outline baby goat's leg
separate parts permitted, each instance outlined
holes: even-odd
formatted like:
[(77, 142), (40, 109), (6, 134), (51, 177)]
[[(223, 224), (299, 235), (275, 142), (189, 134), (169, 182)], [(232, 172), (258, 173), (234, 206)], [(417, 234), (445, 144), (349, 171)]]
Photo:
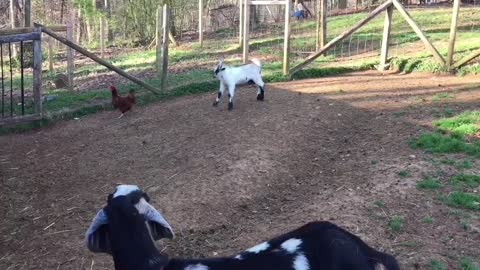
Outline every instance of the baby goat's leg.
[(257, 100), (262, 101), (264, 100), (265, 84), (260, 76), (259, 76), (253, 80), (254, 82), (259, 88), (257, 95)]
[(228, 87), (229, 95), (228, 93), (229, 98), (229, 102), (228, 109), (231, 110), (233, 109), (233, 101), (235, 90), (235, 85), (229, 85)]
[(220, 88), (215, 101), (213, 104), (213, 106), (217, 106), (219, 102), (221, 97), (223, 94), (225, 90), (225, 85), (221, 80), (220, 82)]

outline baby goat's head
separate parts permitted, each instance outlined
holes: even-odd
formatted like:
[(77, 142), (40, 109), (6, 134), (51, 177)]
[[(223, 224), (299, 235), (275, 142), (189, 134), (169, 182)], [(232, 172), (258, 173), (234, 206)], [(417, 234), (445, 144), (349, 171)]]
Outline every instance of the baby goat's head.
[(222, 58), (220, 58), (219, 62), (215, 70), (214, 71), (214, 77), (216, 78), (221, 71), (225, 70), (224, 63), (224, 59)]
[(119, 185), (114, 193), (109, 195), (107, 200), (107, 204), (103, 209), (98, 212), (86, 234), (87, 247), (90, 251), (100, 253), (107, 253), (113, 256), (115, 263), (117, 269), (148, 269), (155, 265), (158, 270), (167, 263), (168, 259), (166, 256), (161, 256), (155, 246), (154, 242), (162, 238), (168, 238), (173, 239), (174, 234), (170, 226), (162, 216), (149, 202), (150, 200), (148, 196), (136, 186), (130, 185)]

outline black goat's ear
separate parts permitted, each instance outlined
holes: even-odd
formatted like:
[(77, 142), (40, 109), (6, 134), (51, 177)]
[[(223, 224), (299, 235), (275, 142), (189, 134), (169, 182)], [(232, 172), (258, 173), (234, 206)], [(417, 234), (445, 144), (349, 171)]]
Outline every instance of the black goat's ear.
[(93, 220), (92, 223), (87, 231), (86, 236), (86, 243), (87, 247), (91, 252), (98, 253), (106, 253), (111, 254), (111, 246), (109, 234), (108, 223), (108, 218), (104, 210), (102, 208), (97, 214)]
[(165, 219), (153, 206), (146, 202), (143, 202), (144, 205), (140, 206), (144, 209), (143, 213), (144, 217), (148, 220), (148, 225), (149, 223), (151, 233), (154, 240), (158, 240), (163, 238), (174, 239), (174, 233), (170, 225)]

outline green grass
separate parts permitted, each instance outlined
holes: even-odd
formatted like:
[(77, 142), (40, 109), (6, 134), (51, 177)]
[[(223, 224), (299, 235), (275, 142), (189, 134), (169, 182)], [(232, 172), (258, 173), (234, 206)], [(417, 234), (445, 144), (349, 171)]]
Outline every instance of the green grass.
[(436, 132), (432, 133), (428, 133), (422, 134), (419, 138), (412, 141), (411, 146), (415, 149), (420, 148), (432, 153), (465, 153), (476, 157), (480, 157), (480, 142), (469, 143), (465, 141), (463, 137), (454, 134), (450, 135), (447, 135)]
[(407, 170), (403, 170), (397, 173), (400, 177), (404, 178), (410, 176), (410, 172)]
[(441, 93), (437, 94), (432, 97), (432, 101), (440, 101), (448, 99), (452, 99), (455, 97), (451, 94), (447, 93)]
[(469, 187), (475, 188), (479, 186), (480, 186), (480, 175), (466, 174), (460, 174), (458, 175), (457, 175), (452, 178), (452, 182), (455, 184), (459, 184), (468, 186)]
[(454, 117), (441, 119), (433, 123), (440, 131), (450, 132), (462, 135), (473, 135), (479, 132), (480, 128), (480, 111), (466, 111), (459, 115)]
[(446, 202), (449, 206), (466, 209), (473, 210), (480, 210), (480, 196), (475, 194), (462, 192), (453, 192), (446, 198)]
[(403, 229), (404, 225), (404, 220), (403, 218), (398, 216), (393, 216), (389, 223), (389, 226), (392, 232), (398, 233), (399, 232)]
[(463, 270), (480, 270), (480, 266), (478, 263), (474, 262), (472, 258), (466, 257), (464, 257), (460, 262), (460, 269)]
[(448, 268), (446, 264), (438, 260), (434, 259), (433, 258), (430, 262), (430, 266), (432, 270), (447, 270)]
[(374, 205), (380, 208), (386, 207), (385, 206), (385, 202), (382, 200), (378, 200), (374, 202)]
[(426, 189), (433, 190), (438, 189), (442, 187), (441, 183), (439, 183), (438, 179), (431, 177), (426, 177), (421, 181), (417, 182), (417, 188), (422, 189)]
[(424, 217), (422, 221), (427, 224), (433, 224), (434, 221), (432, 217), (428, 216)]

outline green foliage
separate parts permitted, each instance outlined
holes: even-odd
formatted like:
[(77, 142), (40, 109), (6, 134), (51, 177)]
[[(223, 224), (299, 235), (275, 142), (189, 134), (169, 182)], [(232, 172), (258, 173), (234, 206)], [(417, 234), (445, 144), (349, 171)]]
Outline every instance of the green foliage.
[(390, 220), (389, 225), (389, 226), (392, 231), (397, 233), (401, 231), (404, 226), (404, 219), (401, 217), (395, 216)]
[(480, 175), (466, 174), (461, 174), (457, 175), (452, 178), (452, 182), (455, 184), (459, 184), (466, 185), (473, 188), (478, 187), (480, 184)]
[(479, 132), (480, 128), (480, 111), (466, 111), (459, 115), (454, 117), (449, 118), (445, 118), (434, 122), (434, 124), (439, 130), (451, 132), (462, 135), (473, 135)]
[(417, 182), (417, 188), (422, 189), (428, 189), (432, 190), (441, 188), (443, 186), (439, 183), (438, 179), (431, 177), (426, 177), (421, 181)]
[(434, 259), (433, 258), (430, 262), (431, 269), (434, 270), (447, 270), (448, 268), (446, 264), (438, 260)]
[(460, 269), (463, 270), (480, 270), (480, 266), (479, 264), (474, 262), (472, 258), (466, 257), (464, 257), (460, 262)]
[(433, 218), (429, 216), (427, 216), (423, 218), (423, 222), (427, 224), (433, 224)]
[(429, 152), (436, 153), (466, 153), (476, 157), (480, 157), (480, 142), (471, 143), (467, 143), (462, 136), (454, 135), (456, 134), (449, 135), (441, 134), (437, 132), (429, 133), (423, 134), (417, 139), (412, 141), (411, 145), (414, 149), (419, 148), (424, 149)]
[(459, 192), (452, 192), (446, 199), (447, 204), (450, 206), (467, 209), (474, 210), (480, 210), (480, 196), (471, 193)]

